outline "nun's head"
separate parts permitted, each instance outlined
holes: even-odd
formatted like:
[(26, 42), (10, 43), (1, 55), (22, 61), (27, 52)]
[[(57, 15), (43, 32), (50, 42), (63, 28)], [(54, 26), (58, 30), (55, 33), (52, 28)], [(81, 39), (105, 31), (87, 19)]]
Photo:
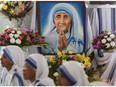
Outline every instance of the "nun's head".
[(43, 55), (39, 54), (32, 54), (28, 56), (25, 61), (25, 65), (23, 71), (23, 73), (24, 79), (29, 80), (32, 82), (36, 80), (38, 80), (42, 79), (46, 77), (48, 77), (49, 70), (48, 67), (47, 61)]
[(9, 71), (10, 71), (13, 65), (13, 64), (5, 54), (3, 52), (1, 59), (1, 63), (3, 67), (4, 67)]
[[(23, 75), (25, 80), (30, 80), (31, 82), (35, 81), (36, 73), (36, 69), (38, 68), (34, 67), (27, 62), (26, 62), (23, 69)], [(29, 61), (27, 58), (26, 61)]]
[(20, 47), (16, 46), (6, 46), (3, 50), (3, 54), (1, 59), (1, 63), (3, 67), (5, 67), (8, 71), (11, 70), (11, 69), (13, 65), (17, 65), (18, 67), (22, 68), (24, 64), (24, 57), (25, 59), (24, 54)]
[(84, 70), (82, 66), (79, 62), (75, 61), (69, 61), (65, 63), (58, 68), (59, 75), (58, 80), (58, 84), (62, 86), (71, 86), (75, 85), (80, 86), (84, 86), (89, 85), (89, 83), (86, 75)]

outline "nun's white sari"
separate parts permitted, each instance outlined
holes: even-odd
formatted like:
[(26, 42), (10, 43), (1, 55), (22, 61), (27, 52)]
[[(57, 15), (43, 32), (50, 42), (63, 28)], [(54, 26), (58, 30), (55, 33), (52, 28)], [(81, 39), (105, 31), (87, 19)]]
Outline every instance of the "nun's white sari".
[(107, 67), (105, 71), (104, 72), (101, 77), (103, 80), (107, 80), (111, 82), (111, 84), (116, 86), (116, 51), (115, 54), (113, 54), (110, 58), (110, 62), (109, 62)]
[(33, 66), (34, 66), (38, 67), (36, 69), (36, 75), (34, 83), (33, 81), (32, 84), (29, 85), (38, 86), (54, 86), (54, 83), (52, 79), (48, 77), (49, 70), (48, 66), (47, 61), (43, 55), (39, 54), (32, 54), (30, 55), (29, 55), (25, 61), (34, 68)]
[(24, 76), (22, 74), (22, 70), (24, 63), (24, 58), (25, 58), (22, 50), (20, 50), (22, 49), (17, 46), (5, 46), (7, 47), (3, 49), (4, 54), (7, 56), (10, 61), (14, 64), (11, 69), (9, 72), (8, 70), (8, 72), (5, 79), (2, 83), (2, 86), (21, 86), (26, 85), (24, 80), (22, 76)]
[(89, 84), (89, 80), (88, 82), (87, 76), (81, 64), (82, 63), (80, 63), (76, 61), (69, 61), (65, 63), (58, 68), (58, 72), (63, 76), (64, 76), (64, 78), (68, 80), (71, 84), (73, 86), (88, 86)]
[(2, 81), (3, 83), (8, 72), (6, 68), (3, 67), (2, 71), (1, 69), (0, 80), (0, 87), (2, 85)]

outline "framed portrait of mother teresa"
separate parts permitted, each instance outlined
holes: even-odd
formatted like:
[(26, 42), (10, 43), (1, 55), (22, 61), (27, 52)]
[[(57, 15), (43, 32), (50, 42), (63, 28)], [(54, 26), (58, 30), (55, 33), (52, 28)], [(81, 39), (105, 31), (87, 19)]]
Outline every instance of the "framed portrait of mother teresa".
[(85, 20), (86, 19), (85, 14), (86, 14), (85, 3), (80, 1), (64, 1), (66, 2), (60, 1), (38, 1), (37, 4), (37, 16), (39, 32), (42, 35), (46, 37), (45, 40), (45, 41), (49, 43), (48, 48), (46, 49), (42, 48), (42, 53), (45, 54), (54, 54), (60, 51), (66, 51), (64, 52), (73, 51), (75, 53), (79, 53), (84, 52), (85, 48), (86, 41), (85, 34), (86, 31)]

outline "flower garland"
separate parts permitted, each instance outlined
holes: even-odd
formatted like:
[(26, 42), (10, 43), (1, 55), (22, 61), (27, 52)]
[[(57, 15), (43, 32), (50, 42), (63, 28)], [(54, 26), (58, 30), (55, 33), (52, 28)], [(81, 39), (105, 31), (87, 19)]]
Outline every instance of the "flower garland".
[(7, 28), (4, 33), (0, 33), (0, 46), (14, 45), (18, 45), (19, 47), (28, 46), (34, 45), (38, 45), (42, 47), (47, 47), (48, 43), (46, 42), (44, 42), (45, 37), (44, 36), (40, 36), (37, 32), (29, 31), (22, 31), (18, 30), (15, 28)]
[(16, 19), (25, 17), (27, 14), (28, 13), (29, 13), (32, 8), (32, 2), (30, 1), (1, 1), (0, 4), (0, 10), (4, 15), (8, 16), (8, 17), (11, 22), (12, 18), (15, 18)]

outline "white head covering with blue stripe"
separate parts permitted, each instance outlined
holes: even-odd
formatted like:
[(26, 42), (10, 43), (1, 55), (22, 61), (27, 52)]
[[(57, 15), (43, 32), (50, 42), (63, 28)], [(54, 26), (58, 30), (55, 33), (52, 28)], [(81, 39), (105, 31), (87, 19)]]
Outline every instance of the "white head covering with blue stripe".
[(18, 65), (21, 69), (23, 67), (25, 58), (24, 54), (21, 48), (17, 46), (5, 46), (7, 47), (3, 49), (4, 54), (6, 55), (11, 62), (15, 65)]
[(90, 84), (89, 83), (87, 79), (87, 75), (86, 75), (84, 70), (81, 64), (82, 63), (80, 63), (76, 61), (69, 61), (65, 63), (59, 67), (58, 71), (62, 76), (63, 74), (64, 78), (68, 80), (71, 84), (72, 85), (82, 86), (86, 86)]
[(23, 86), (25, 85), (25, 82), (22, 76), (22, 69), (24, 65), (24, 63), (25, 57), (23, 52), (21, 48), (20, 47), (11, 45), (12, 46), (6, 46), (3, 50), (4, 53), (13, 65), (10, 71), (9, 70), (9, 74), (8, 72), (7, 75), (5, 79), (5, 80), (2, 85), (8, 86), (12, 85), (11, 86), (15, 85), (16, 87), (16, 85)]
[(34, 68), (36, 69), (36, 79), (35, 77), (36, 82), (38, 80), (40, 81), (36, 84), (34, 85), (38, 85), (42, 84), (48, 86), (53, 86), (54, 84), (53, 80), (48, 77), (49, 71), (49, 70), (46, 58), (42, 55), (40, 54), (32, 54), (28, 56), (25, 61)]

